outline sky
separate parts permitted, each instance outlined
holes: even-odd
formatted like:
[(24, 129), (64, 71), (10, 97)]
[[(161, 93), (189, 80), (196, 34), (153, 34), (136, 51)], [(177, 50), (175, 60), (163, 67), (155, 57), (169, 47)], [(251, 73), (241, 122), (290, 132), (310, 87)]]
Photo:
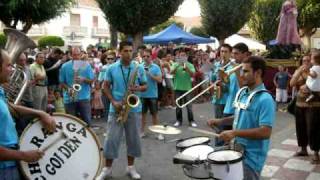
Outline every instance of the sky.
[(175, 14), (175, 16), (190, 17), (196, 16), (200, 16), (200, 7), (198, 1), (199, 0), (184, 0), (184, 2), (182, 3), (178, 9), (178, 10)]

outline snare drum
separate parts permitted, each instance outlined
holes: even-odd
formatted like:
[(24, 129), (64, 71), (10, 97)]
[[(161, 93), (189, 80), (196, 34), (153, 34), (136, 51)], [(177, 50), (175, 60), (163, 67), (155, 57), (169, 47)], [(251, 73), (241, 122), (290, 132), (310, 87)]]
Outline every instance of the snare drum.
[(187, 148), (192, 147), (190, 146), (201, 145), (208, 145), (210, 141), (210, 138), (208, 137), (203, 136), (199, 136), (197, 137), (193, 137), (179, 140), (176, 145), (176, 148), (178, 152), (181, 152)]
[(210, 170), (207, 161), (207, 155), (212, 152), (213, 152), (214, 149), (210, 146), (206, 145), (196, 145), (186, 149), (181, 152), (184, 155), (194, 157), (198, 159), (191, 165), (187, 164), (184, 164), (183, 167), (184, 174), (189, 177), (199, 179), (206, 179), (211, 178), (210, 175)]
[(236, 148), (233, 148), (226, 146), (222, 148), (210, 153), (207, 158), (211, 170), (210, 171), (210, 175), (211, 177), (216, 179), (231, 180), (243, 180), (243, 163), (242, 161), (243, 157), (243, 153), (240, 149)]
[(38, 162), (30, 163), (21, 161), (20, 164), (24, 175), (29, 179), (39, 179), (54, 180), (59, 179), (64, 180), (68, 179), (91, 180), (95, 178), (101, 169), (103, 156), (102, 155), (102, 149), (98, 139), (92, 130), (83, 122), (77, 118), (71, 115), (55, 113), (53, 116), (56, 122), (56, 132), (49, 134), (44, 129), (39, 121), (37, 120), (27, 126), (22, 135), (19, 142), (20, 148), (23, 151), (39, 149), (45, 151), (45, 155)]

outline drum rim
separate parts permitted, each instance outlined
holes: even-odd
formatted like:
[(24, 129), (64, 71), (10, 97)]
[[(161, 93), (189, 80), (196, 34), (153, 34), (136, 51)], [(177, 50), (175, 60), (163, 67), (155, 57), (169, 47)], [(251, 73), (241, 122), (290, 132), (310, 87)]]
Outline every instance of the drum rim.
[[(243, 160), (243, 153), (241, 153), (241, 152), (230, 149), (226, 149), (228, 150), (220, 150), (214, 151), (208, 154), (207, 159), (207, 161), (211, 164), (217, 164), (221, 165), (230, 164), (234, 164), (239, 162)], [(214, 160), (209, 158), (210, 154), (218, 152), (220, 152), (221, 151), (232, 151), (240, 153), (241, 155), (240, 157), (233, 160), (229, 160), (219, 161)]]
[[(208, 144), (210, 142), (210, 138), (207, 136), (196, 136), (187, 138), (181, 139), (180, 139), (176, 142), (176, 146), (177, 150), (178, 148), (184, 150), (186, 148), (191, 147), (195, 145)], [(178, 144), (183, 141), (195, 138), (200, 138), (198, 137), (203, 137), (208, 138), (208, 140), (202, 143), (192, 144), (194, 145), (188, 146), (179, 146)]]
[[(95, 133), (88, 125), (88, 124), (84, 122), (84, 121), (77, 117), (69, 114), (61, 113), (52, 113), (51, 117), (52, 116), (63, 116), (72, 119), (76, 121), (85, 127), (91, 134), (97, 145), (100, 152), (99, 153), (100, 160), (99, 163), (98, 169), (95, 175), (94, 174), (94, 179), (98, 176), (101, 171), (103, 167), (103, 158), (104, 160), (103, 154), (103, 150), (100, 141)], [(27, 126), (23, 131), (20, 137), (26, 136), (25, 135), (25, 134), (30, 127), (39, 120), (38, 118), (34, 118)], [(21, 169), (21, 171), (23, 175), (25, 178), (29, 178), (22, 167), (22, 162), (24, 161), (19, 161), (19, 163), (18, 164)], [(19, 138), (19, 146), (21, 143), (22, 138)]]

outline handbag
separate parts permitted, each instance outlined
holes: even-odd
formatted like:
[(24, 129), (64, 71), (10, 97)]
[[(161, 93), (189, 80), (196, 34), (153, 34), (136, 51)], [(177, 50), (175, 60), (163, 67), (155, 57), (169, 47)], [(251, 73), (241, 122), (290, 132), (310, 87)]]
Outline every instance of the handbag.
[(287, 110), (290, 114), (295, 115), (295, 111), (296, 101), (297, 97), (295, 95), (294, 98), (293, 97), (289, 103), (288, 102)]

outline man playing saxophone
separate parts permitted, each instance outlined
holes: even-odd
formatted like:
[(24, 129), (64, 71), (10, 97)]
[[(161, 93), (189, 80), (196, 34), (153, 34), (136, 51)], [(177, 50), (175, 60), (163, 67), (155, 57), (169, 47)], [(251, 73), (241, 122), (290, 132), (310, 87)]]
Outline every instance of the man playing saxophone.
[[(128, 42), (121, 42), (119, 51), (120, 55), (120, 60), (109, 66), (107, 70), (104, 85), (104, 93), (111, 102), (108, 120), (108, 127), (104, 150), (104, 153), (106, 161), (105, 166), (96, 180), (101, 180), (111, 176), (112, 172), (111, 167), (114, 159), (118, 157), (119, 148), (124, 131), (125, 133), (127, 148), (127, 154), (128, 162), (127, 173), (133, 179), (140, 179), (141, 177), (133, 167), (135, 158), (141, 156), (141, 148), (139, 132), (140, 132), (141, 107), (141, 103), (136, 107), (131, 109), (125, 122), (124, 121), (120, 122), (117, 121), (119, 115), (118, 112), (125, 106), (129, 106), (126, 99), (123, 97), (127, 97), (128, 91), (137, 92), (145, 91), (147, 88), (147, 80), (143, 65), (136, 65), (136, 63), (132, 62), (132, 43)], [(137, 72), (135, 79), (131, 82), (132, 76)]]
[[(76, 115), (80, 113), (80, 118), (85, 121), (89, 126), (91, 122), (91, 106), (90, 102), (91, 94), (91, 84), (94, 78), (94, 74), (92, 69), (89, 63), (84, 61), (80, 60), (81, 53), (79, 48), (72, 48), (72, 57), (73, 59), (63, 64), (61, 68), (60, 67), (59, 79), (61, 86), (63, 89), (63, 100), (65, 105), (65, 109), (68, 114)], [(77, 92), (74, 92), (73, 97), (70, 94), (70, 88), (74, 88), (73, 87), (75, 83), (81, 85), (81, 89)]]

